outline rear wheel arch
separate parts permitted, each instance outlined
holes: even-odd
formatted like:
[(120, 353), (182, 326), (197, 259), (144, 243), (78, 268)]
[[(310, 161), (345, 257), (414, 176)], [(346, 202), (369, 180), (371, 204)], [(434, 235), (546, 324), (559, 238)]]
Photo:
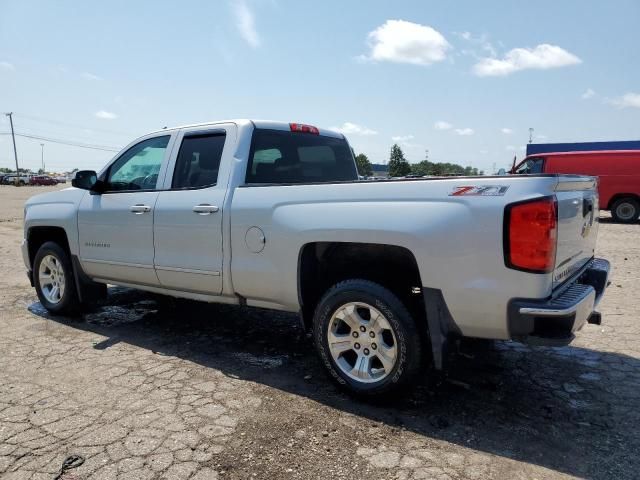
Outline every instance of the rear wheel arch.
[(609, 200), (606, 209), (610, 210), (614, 203), (621, 199), (628, 198), (635, 199), (636, 201), (640, 201), (640, 195), (633, 193), (615, 193)]
[[(424, 299), (421, 293), (422, 281), (415, 256), (407, 248), (395, 245), (352, 242), (314, 242), (303, 245), (299, 251), (298, 266), (298, 297), (300, 308), (301, 320), (306, 331), (311, 330), (316, 307), (326, 292), (335, 285), (343, 281), (356, 278), (374, 282), (389, 290), (401, 300), (418, 324), (423, 335), (428, 336)], [(412, 293), (413, 288), (421, 289)]]

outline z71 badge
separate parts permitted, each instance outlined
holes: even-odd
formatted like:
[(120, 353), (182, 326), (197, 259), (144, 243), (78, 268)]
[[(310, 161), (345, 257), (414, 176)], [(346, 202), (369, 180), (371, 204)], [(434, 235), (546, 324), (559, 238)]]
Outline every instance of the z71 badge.
[(503, 196), (509, 188), (508, 186), (493, 185), (491, 186), (462, 186), (454, 187), (453, 191), (448, 196)]

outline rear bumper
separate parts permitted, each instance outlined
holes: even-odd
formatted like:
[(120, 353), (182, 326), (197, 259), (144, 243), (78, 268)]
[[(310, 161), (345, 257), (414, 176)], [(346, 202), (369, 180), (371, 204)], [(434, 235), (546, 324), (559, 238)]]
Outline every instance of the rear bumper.
[(563, 286), (549, 300), (523, 299), (512, 299), (508, 307), (508, 320), (510, 336), (514, 340), (533, 345), (561, 346), (569, 344), (575, 337), (574, 333), (582, 328), (586, 322), (600, 324), (600, 314), (594, 310), (601, 298), (609, 282), (610, 266), (609, 261), (602, 259), (594, 259), (587, 266), (574, 280)]

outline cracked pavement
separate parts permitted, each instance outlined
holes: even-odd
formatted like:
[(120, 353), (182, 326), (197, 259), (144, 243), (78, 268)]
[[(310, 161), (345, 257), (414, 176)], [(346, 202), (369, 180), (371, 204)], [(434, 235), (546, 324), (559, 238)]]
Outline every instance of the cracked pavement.
[(64, 473), (62, 479), (292, 479), (296, 478), (481, 479), (637, 478), (640, 467), (640, 339), (638, 287), (640, 260), (640, 225), (615, 225), (603, 213), (597, 251), (614, 264), (612, 283), (601, 305), (603, 326), (586, 325), (571, 346), (560, 348), (533, 348), (510, 342), (468, 342), (452, 360), (448, 375), (439, 382), (421, 382), (411, 394), (387, 404), (362, 403), (339, 392), (332, 386), (295, 316), (269, 311), (176, 300), (122, 288), (110, 288), (109, 298), (97, 310), (79, 319), (48, 316), (26, 279), (18, 248), (22, 233), (22, 202), (29, 196), (52, 188), (0, 186), (0, 296), (0, 479), (54, 479), (67, 455), (83, 455), (85, 464)]

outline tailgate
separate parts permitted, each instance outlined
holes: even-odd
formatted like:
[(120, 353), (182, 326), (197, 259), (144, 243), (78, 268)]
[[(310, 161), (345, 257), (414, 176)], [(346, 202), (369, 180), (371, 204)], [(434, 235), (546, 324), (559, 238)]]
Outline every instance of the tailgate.
[(596, 241), (599, 215), (597, 189), (597, 179), (593, 177), (573, 176), (560, 176), (555, 189), (556, 193), (558, 212), (558, 236), (556, 258), (553, 276), (553, 289), (568, 279), (594, 256)]

